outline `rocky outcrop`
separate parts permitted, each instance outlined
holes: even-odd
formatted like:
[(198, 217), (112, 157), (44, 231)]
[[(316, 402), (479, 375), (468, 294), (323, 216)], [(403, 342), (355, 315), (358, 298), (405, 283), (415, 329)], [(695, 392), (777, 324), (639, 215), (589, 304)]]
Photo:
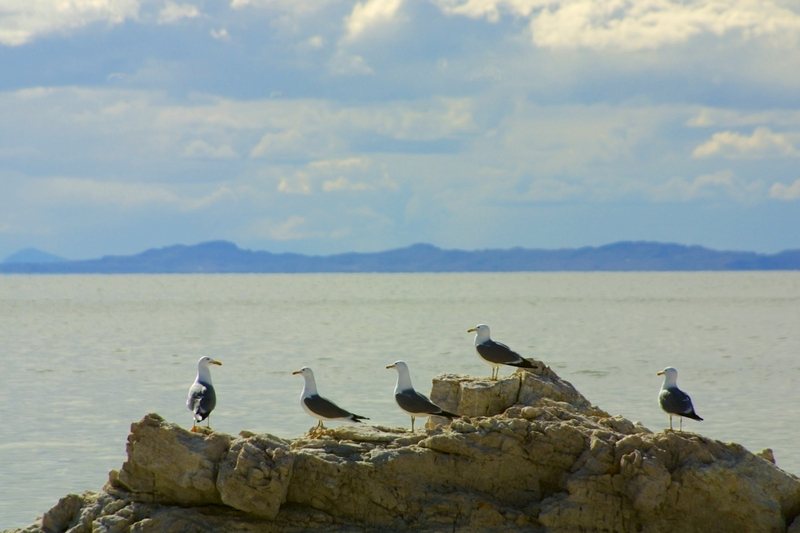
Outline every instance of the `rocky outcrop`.
[(398, 428), (344, 426), (290, 441), (264, 434), (193, 434), (152, 414), (133, 424), (128, 441), (128, 459), (101, 492), (67, 496), (26, 531), (242, 531), (485, 530), (566, 531), (773, 531), (800, 530), (800, 480), (776, 467), (770, 451), (756, 456), (737, 444), (722, 443), (693, 433), (655, 432), (600, 410), (542, 363), (535, 368), (497, 381), (449, 375), (436, 378), (431, 397), (446, 409), (466, 415), (446, 425), (431, 419), (425, 431), (411, 433)]

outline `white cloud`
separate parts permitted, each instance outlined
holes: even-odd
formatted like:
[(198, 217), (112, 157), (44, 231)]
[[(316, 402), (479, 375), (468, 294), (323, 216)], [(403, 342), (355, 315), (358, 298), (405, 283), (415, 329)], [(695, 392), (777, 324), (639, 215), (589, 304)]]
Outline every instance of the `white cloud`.
[(322, 49), (325, 43), (325, 39), (319, 35), (315, 35), (311, 37), (306, 41), (307, 46), (313, 49)]
[(576, 183), (561, 179), (549, 178), (535, 179), (531, 184), (524, 198), (534, 202), (555, 202), (565, 200), (579, 196), (586, 191), (584, 187)]
[(693, 157), (700, 158), (715, 156), (731, 158), (756, 158), (774, 156), (785, 156), (796, 157), (800, 154), (787, 135), (776, 133), (765, 127), (757, 127), (750, 136), (731, 131), (716, 132), (708, 141), (696, 147), (693, 153)]
[(353, 40), (357, 39), (368, 31), (375, 28), (388, 23), (394, 20), (403, 4), (403, 0), (368, 0), (364, 2), (356, 4), (350, 14), (345, 20), (345, 39), (349, 40)]
[(296, 153), (302, 153), (302, 146), (304, 144), (304, 136), (298, 129), (286, 129), (286, 130), (275, 132), (271, 132), (264, 134), (250, 152), (250, 157), (255, 158), (260, 158), (274, 156), (281, 156)]
[(370, 159), (359, 157), (312, 161), (293, 174), (282, 176), (278, 183), (278, 193), (308, 195), (321, 191), (326, 193), (345, 192), (351, 192), (355, 193), (381, 190), (388, 191), (394, 191), (398, 190), (398, 185), (389, 175), (387, 171), (376, 167)]
[(354, 180), (348, 177), (341, 176), (331, 179), (324, 180), (322, 184), (322, 190), (325, 192), (337, 192), (341, 191), (350, 192), (362, 192), (380, 190), (397, 190), (398, 186), (393, 180), (386, 175), (368, 180)]
[(374, 74), (373, 70), (362, 56), (356, 54), (352, 54), (341, 49), (338, 49), (331, 59), (328, 66), (331, 73), (344, 76), (351, 75), (361, 76)]
[(189, 158), (214, 159), (227, 159), (236, 158), (238, 154), (231, 146), (225, 144), (217, 146), (212, 145), (204, 140), (194, 140), (185, 145), (182, 155)]
[(749, 182), (736, 178), (731, 171), (721, 171), (716, 173), (700, 175), (690, 180), (682, 178), (674, 178), (651, 189), (650, 194), (656, 201), (691, 201), (701, 199), (710, 199), (722, 197), (732, 198), (738, 201), (748, 203), (763, 197), (763, 184), (759, 181)]
[(230, 41), (230, 36), (228, 30), (225, 28), (218, 29), (212, 29), (209, 33), (212, 38), (218, 41), (225, 42)]
[(751, 111), (732, 108), (719, 108), (703, 107), (698, 110), (687, 120), (686, 125), (693, 128), (709, 128), (713, 127), (719, 129), (754, 128), (768, 124), (774, 127), (780, 127), (787, 130), (795, 130), (800, 129), (800, 110), (788, 109), (766, 109)]
[(94, 23), (120, 24), (126, 20), (138, 18), (140, 0), (4, 0), (0, 12), (0, 44), (10, 46), (18, 46), (26, 44), (38, 37), (55, 33), (72, 31)]
[(298, 215), (292, 215), (282, 221), (276, 222), (270, 219), (263, 219), (253, 222), (249, 227), (247, 232), (251, 237), (262, 238), (267, 238), (278, 241), (289, 241), (306, 239), (313, 236), (306, 228), (308, 224), (306, 218)]
[(544, 7), (552, 3), (548, 0), (433, 0), (435, 4), (444, 12), (451, 15), (459, 15), (471, 18), (485, 18), (491, 22), (497, 23), (504, 11), (518, 17), (529, 17), (535, 9)]
[(279, 193), (287, 194), (308, 195), (312, 193), (312, 188), (309, 179), (308, 174), (304, 172), (299, 171), (290, 176), (284, 176), (280, 178), (277, 189)]
[(769, 190), (769, 196), (774, 199), (786, 201), (791, 201), (800, 200), (800, 179), (798, 179), (788, 185), (778, 182), (774, 183)]
[(532, 40), (535, 45), (545, 48), (572, 49), (581, 48), (631, 50), (654, 49), (687, 42), (690, 38), (703, 34), (719, 37), (737, 32), (743, 39), (763, 38), (775, 40), (784, 39), (796, 44), (800, 30), (800, 12), (773, 0), (734, 0), (723, 2), (716, 0), (618, 0), (614, 1), (596, 0), (434, 0), (446, 14), (486, 19), (496, 23), (504, 12), (529, 20)]
[(199, 17), (201, 14), (200, 10), (195, 6), (190, 4), (178, 4), (169, 0), (159, 12), (157, 20), (157, 24), (172, 24), (180, 21), (184, 19), (190, 19)]
[(54, 177), (36, 181), (27, 194), (28, 199), (33, 203), (43, 203), (73, 207), (86, 206), (131, 209), (138, 209), (163, 206), (177, 208), (183, 211), (194, 211), (203, 209), (225, 199), (236, 196), (226, 185), (219, 186), (208, 194), (193, 196), (176, 192), (173, 187), (160, 184), (105, 181), (97, 179), (62, 177)]

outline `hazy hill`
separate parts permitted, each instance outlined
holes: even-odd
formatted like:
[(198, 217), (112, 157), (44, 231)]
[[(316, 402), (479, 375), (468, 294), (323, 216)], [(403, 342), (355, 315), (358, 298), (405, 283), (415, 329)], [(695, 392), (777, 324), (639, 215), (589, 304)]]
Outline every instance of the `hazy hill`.
[(4, 261), (4, 263), (46, 263), (64, 261), (64, 258), (40, 250), (35, 248), (25, 248), (7, 257)]
[(17, 260), (0, 264), (0, 272), (11, 273), (292, 273), (315, 272), (498, 272), (521, 271), (666, 271), (733, 270), (800, 270), (800, 250), (792, 250), (770, 255), (751, 252), (717, 251), (702, 247), (650, 242), (620, 242), (602, 246), (551, 250), (515, 248), (498, 250), (446, 250), (427, 244), (416, 244), (408, 247), (373, 253), (349, 253), (321, 256), (246, 250), (226, 241), (214, 241), (193, 245), (177, 245), (153, 249), (129, 256), (107, 256), (91, 260), (47, 262)]

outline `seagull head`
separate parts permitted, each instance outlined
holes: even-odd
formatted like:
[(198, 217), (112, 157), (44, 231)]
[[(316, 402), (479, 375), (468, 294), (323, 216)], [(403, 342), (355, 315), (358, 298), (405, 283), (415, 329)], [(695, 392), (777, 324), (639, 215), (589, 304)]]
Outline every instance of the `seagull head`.
[(300, 369), (292, 372), (292, 375), (301, 375), (304, 377), (313, 377), (313, 373), (311, 369), (308, 367), (303, 367)]
[(678, 373), (677, 369), (671, 367), (667, 367), (657, 373), (657, 375), (664, 375), (664, 386), (673, 386), (676, 384)]
[(394, 368), (399, 372), (408, 372), (408, 367), (407, 363), (401, 360), (398, 360), (391, 364), (386, 366), (387, 369)]
[(484, 342), (490, 338), (490, 330), (488, 325), (484, 324), (479, 324), (474, 327), (467, 330), (468, 334), (474, 332), (476, 335), (476, 343)]
[(216, 365), (221, 366), (222, 362), (218, 360), (212, 358), (208, 356), (202, 356), (198, 361), (198, 368), (209, 368), (209, 365)]
[(398, 378), (396, 388), (395, 387), (396, 392), (404, 390), (413, 389), (413, 386), (411, 382), (410, 374), (407, 363), (401, 360), (399, 360), (390, 365), (387, 365), (386, 369), (392, 368), (396, 369), (398, 373)]

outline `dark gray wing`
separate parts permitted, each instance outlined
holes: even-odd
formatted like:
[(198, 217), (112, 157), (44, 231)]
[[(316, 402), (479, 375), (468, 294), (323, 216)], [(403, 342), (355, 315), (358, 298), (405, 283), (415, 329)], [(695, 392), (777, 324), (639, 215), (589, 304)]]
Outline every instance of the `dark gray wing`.
[(489, 340), (475, 346), (480, 356), (491, 363), (498, 364), (509, 364), (513, 365), (523, 363), (525, 360), (518, 354), (502, 343), (491, 340)]
[(690, 417), (697, 416), (694, 412), (692, 402), (688, 394), (675, 387), (662, 390), (659, 395), (659, 399), (662, 409), (668, 413), (673, 414)]
[(187, 400), (187, 407), (195, 414), (195, 420), (200, 421), (205, 420), (215, 407), (216, 402), (215, 391), (212, 385), (199, 382), (195, 382), (190, 388)]
[(402, 409), (409, 413), (423, 415), (456, 416), (444, 410), (429, 400), (428, 398), (412, 389), (408, 389), (394, 395), (398, 404)]
[(331, 419), (346, 418), (354, 416), (353, 414), (341, 408), (329, 400), (318, 395), (313, 395), (302, 399), (307, 408), (318, 415), (324, 418)]

